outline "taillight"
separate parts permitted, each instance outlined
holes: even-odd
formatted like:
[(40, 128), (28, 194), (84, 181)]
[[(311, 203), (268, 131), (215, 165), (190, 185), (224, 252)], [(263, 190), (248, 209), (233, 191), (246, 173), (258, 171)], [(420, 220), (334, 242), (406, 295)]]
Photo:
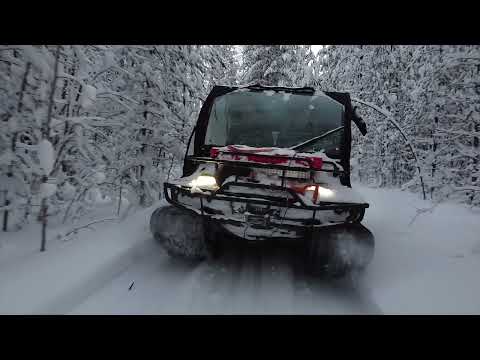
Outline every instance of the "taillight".
[(301, 194), (304, 195), (308, 188), (309, 189), (314, 188), (314, 186), (313, 185), (299, 184), (291, 184), (291, 183), (287, 186), (296, 192)]
[(313, 203), (316, 203), (318, 199), (318, 185), (291, 185), (290, 187), (296, 192), (301, 194), (304, 195), (311, 194), (311, 199)]
[(319, 186), (317, 185), (310, 185), (312, 186), (308, 186), (305, 190), (305, 192), (313, 192), (312, 199), (313, 203), (317, 203), (319, 192)]
[(326, 200), (331, 199), (334, 195), (334, 191), (316, 184), (312, 185), (289, 184), (294, 191), (303, 195), (307, 195), (311, 196), (312, 202), (316, 203), (320, 200)]
[(310, 165), (312, 169), (317, 170), (321, 170), (323, 165), (323, 159), (319, 157), (310, 157)]
[(214, 147), (213, 146), (210, 150), (210, 157), (212, 158), (216, 158), (219, 154), (219, 149)]

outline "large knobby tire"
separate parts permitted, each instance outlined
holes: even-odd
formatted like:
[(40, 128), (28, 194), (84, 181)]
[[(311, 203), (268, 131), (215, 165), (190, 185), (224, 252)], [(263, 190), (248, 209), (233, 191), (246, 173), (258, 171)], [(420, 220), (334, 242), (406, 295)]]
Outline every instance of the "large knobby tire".
[(154, 211), (150, 220), (150, 229), (155, 238), (167, 252), (172, 257), (196, 261), (200, 261), (206, 259), (210, 254), (209, 247), (204, 226), (204, 222), (201, 216), (197, 215), (192, 212), (172, 206), (165, 206)]
[(311, 272), (316, 275), (324, 275), (331, 278), (338, 278), (343, 277), (354, 271), (362, 271), (372, 261), (374, 250), (374, 238), (371, 232), (361, 224), (345, 224), (345, 225), (322, 229), (315, 231), (310, 242), (308, 258), (309, 266)]

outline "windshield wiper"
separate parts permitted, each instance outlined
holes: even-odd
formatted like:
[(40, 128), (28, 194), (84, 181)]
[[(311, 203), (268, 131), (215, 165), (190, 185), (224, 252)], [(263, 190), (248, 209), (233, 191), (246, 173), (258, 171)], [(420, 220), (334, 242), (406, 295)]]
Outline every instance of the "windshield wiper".
[(340, 126), (327, 132), (298, 144), (291, 147), (288, 149), (294, 150), (298, 150), (307, 146), (313, 143), (338, 131), (344, 129), (344, 126)]

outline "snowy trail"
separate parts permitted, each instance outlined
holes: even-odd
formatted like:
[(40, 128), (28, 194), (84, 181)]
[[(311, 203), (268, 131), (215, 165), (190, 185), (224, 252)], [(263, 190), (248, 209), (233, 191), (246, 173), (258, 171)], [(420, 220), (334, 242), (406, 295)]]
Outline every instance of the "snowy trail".
[[(172, 260), (151, 239), (151, 252), (139, 259), (114, 279), (104, 284), (104, 287), (90, 296), (79, 306), (70, 313), (75, 314), (274, 314), (362, 314), (379, 313), (379, 309), (365, 302), (356, 287), (349, 283), (327, 282), (307, 276), (297, 255), (288, 248), (273, 248), (269, 246), (234, 246), (217, 260), (194, 265)], [(133, 281), (135, 287), (131, 290), (127, 289)]]
[(135, 263), (147, 253), (151, 253), (151, 238), (145, 221), (149, 218), (150, 210), (141, 210), (125, 222), (108, 226), (92, 235), (69, 242), (54, 244), (51, 249), (43, 253), (37, 252), (30, 256), (19, 256), (14, 263), (7, 261), (0, 266), (0, 314), (60, 314), (67, 313), (89, 296)]
[[(151, 236), (147, 225), (153, 208), (139, 211), (119, 223), (102, 224), (93, 232), (85, 232), (78, 239), (49, 248), (44, 254), (34, 250), (36, 245), (24, 253), (18, 252), (13, 259), (5, 252), (0, 260), (0, 314), (42, 314), (46, 313), (85, 314), (382, 314), (480, 314), (480, 288), (476, 278), (480, 268), (479, 214), (456, 204), (445, 204), (437, 207), (434, 212), (420, 216), (412, 223), (417, 209), (432, 206), (412, 194), (395, 190), (358, 187), (371, 204), (364, 221), (376, 238), (375, 258), (362, 276), (338, 281), (329, 281), (307, 275), (299, 247), (276, 243), (274, 247), (267, 243), (248, 245), (242, 242), (233, 243), (220, 259), (194, 264), (170, 258)], [(22, 236), (18, 235), (2, 249), (7, 249)]]

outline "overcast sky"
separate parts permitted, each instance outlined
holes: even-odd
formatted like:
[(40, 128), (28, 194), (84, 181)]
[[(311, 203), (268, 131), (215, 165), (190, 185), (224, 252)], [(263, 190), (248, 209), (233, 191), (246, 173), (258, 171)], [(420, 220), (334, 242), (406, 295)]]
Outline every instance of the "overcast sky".
[(312, 49), (312, 51), (316, 54), (320, 49), (323, 45), (311, 45)]
[[(320, 49), (323, 45), (311, 45), (312, 49), (312, 51), (316, 54)], [(239, 45), (236, 45), (237, 51), (239, 53), (240, 53), (241, 49)]]

